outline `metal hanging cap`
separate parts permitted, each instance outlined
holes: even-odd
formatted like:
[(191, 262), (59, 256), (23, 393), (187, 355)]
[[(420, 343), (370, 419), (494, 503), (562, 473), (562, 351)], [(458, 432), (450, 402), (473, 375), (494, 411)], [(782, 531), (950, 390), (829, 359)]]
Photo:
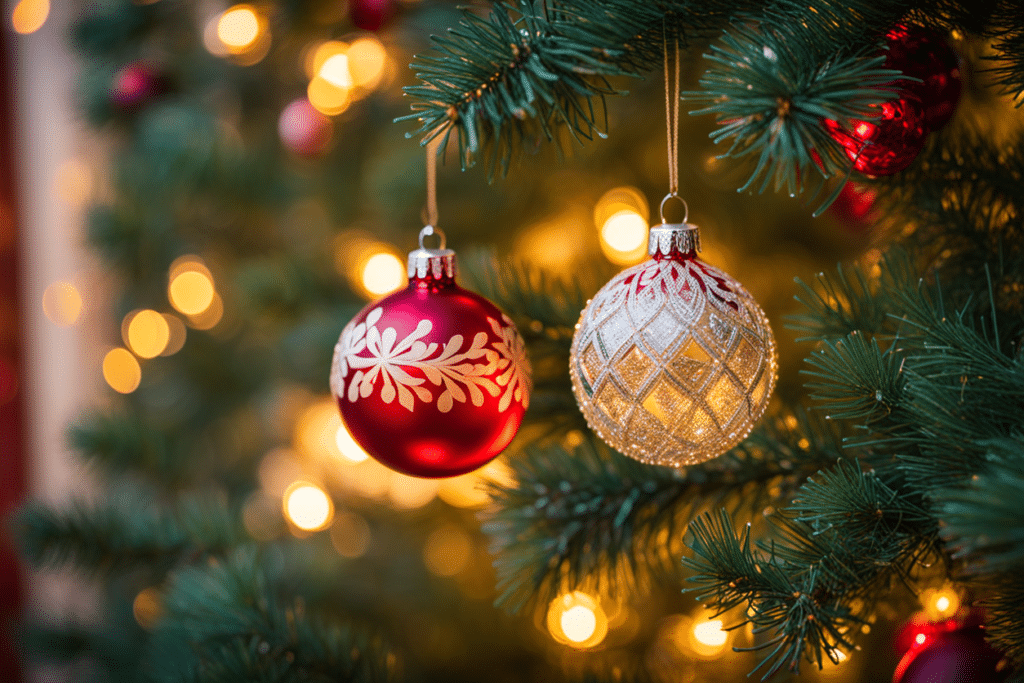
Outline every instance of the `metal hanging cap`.
[[(444, 232), (430, 224), (421, 229), (418, 240), (419, 248), (409, 253), (407, 273), (409, 278), (425, 278), (429, 276), (435, 278), (455, 278), (456, 268), (455, 251), (445, 248), (446, 240)], [(435, 234), (439, 240), (439, 248), (427, 248), (424, 244), (424, 238)]]
[[(667, 256), (673, 252), (684, 254), (701, 251), (699, 230), (698, 226), (688, 223), (688, 204), (675, 192), (671, 192), (661, 201), (660, 212), (661, 224), (652, 226), (649, 233), (648, 248), (648, 254), (652, 256), (659, 254)], [(664, 210), (667, 203), (670, 199), (675, 199), (682, 203), (684, 208), (684, 216), (681, 223), (668, 223), (665, 217)]]

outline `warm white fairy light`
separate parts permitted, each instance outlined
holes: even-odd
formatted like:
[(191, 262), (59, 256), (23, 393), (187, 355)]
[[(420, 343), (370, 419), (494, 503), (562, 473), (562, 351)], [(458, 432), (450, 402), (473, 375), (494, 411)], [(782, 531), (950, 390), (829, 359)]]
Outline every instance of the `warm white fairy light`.
[(608, 618), (597, 599), (581, 591), (574, 591), (557, 597), (550, 603), (546, 619), (547, 628), (552, 637), (558, 642), (577, 649), (591, 648), (603, 641), (608, 631)]
[(329, 525), (333, 514), (333, 505), (329, 496), (316, 485), (306, 482), (298, 481), (291, 485), (285, 493), (283, 501), (284, 515), (296, 527), (304, 531), (316, 531), (324, 528)]

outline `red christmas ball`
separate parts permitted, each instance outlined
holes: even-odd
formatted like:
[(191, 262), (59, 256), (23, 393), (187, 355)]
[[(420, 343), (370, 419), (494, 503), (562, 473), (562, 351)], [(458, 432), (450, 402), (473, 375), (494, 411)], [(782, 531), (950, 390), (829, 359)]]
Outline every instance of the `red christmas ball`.
[(881, 104), (881, 118), (870, 121), (851, 121), (848, 128), (835, 120), (825, 120), (824, 124), (833, 138), (842, 145), (856, 170), (870, 176), (891, 175), (906, 169), (923, 149), (928, 131), (925, 125), (924, 113), (918, 98), (908, 93), (897, 99)]
[(929, 629), (919, 630), (924, 637), (916, 640), (914, 645), (901, 659), (894, 674), (893, 683), (999, 683), (1007, 678), (1010, 672), (1006, 667), (1000, 667), (1002, 655), (985, 642), (983, 629), (976, 624), (961, 625), (951, 621), (944, 625), (934, 625)]
[(955, 111), (962, 88), (960, 59), (943, 34), (934, 29), (912, 25), (898, 25), (887, 33), (886, 39), (888, 50), (884, 67), (901, 70), (905, 75), (920, 79), (920, 82), (905, 80), (899, 82), (900, 89), (917, 97), (921, 101), (926, 127), (931, 131), (937, 130), (947, 123)]
[(833, 203), (829, 206), (828, 213), (834, 217), (845, 227), (855, 233), (864, 233), (872, 227), (877, 217), (874, 204), (878, 193), (872, 187), (849, 181), (843, 187)]
[(126, 66), (116, 73), (110, 85), (110, 98), (113, 103), (124, 108), (135, 107), (144, 103), (161, 92), (163, 88), (163, 77), (151, 67), (140, 63), (135, 63)]
[(497, 456), (513, 440), (528, 405), (531, 386), (530, 368), (523, 341), (511, 320), (484, 297), (460, 287), (455, 281), (454, 253), (445, 249), (421, 249), (410, 253), (410, 280), (407, 287), (365, 307), (342, 331), (334, 356), (330, 383), (344, 422), (356, 441), (372, 456), (386, 466), (409, 475), (432, 478), (454, 476), (477, 469)]
[(294, 153), (304, 156), (314, 156), (324, 152), (332, 140), (333, 126), (331, 119), (314, 108), (306, 98), (299, 98), (290, 103), (282, 110), (278, 123), (279, 135), (283, 144)]
[(395, 9), (393, 0), (351, 0), (350, 7), (350, 16), (353, 23), (357, 28), (368, 31), (376, 31), (383, 27), (393, 14)]

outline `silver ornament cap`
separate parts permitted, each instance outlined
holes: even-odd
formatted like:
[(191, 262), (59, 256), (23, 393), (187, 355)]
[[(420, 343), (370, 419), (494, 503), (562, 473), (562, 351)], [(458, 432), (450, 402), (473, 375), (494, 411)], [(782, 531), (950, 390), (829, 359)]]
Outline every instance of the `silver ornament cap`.
[[(409, 279), (453, 279), (456, 275), (457, 269), (455, 251), (446, 248), (446, 237), (441, 230), (431, 225), (427, 225), (420, 231), (418, 240), (419, 248), (408, 253), (407, 272)], [(426, 248), (424, 242), (425, 238), (435, 234), (439, 239), (439, 248)]]

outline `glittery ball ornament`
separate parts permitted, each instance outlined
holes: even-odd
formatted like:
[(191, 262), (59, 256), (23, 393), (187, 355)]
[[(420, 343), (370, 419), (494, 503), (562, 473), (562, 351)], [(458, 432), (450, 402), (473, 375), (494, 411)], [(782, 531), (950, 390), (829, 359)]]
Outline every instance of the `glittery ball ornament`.
[(935, 29), (910, 24), (894, 26), (886, 35), (887, 48), (885, 68), (897, 69), (921, 81), (899, 80), (900, 88), (917, 97), (921, 103), (927, 129), (933, 132), (944, 126), (954, 113), (960, 97), (962, 85), (959, 57), (943, 34)]
[(892, 175), (904, 170), (912, 164), (924, 147), (928, 130), (925, 124), (924, 110), (920, 99), (908, 92), (902, 92), (900, 98), (880, 104), (881, 115), (878, 119), (870, 121), (851, 121), (846, 125), (834, 120), (825, 120), (824, 124), (829, 133), (844, 149), (856, 170), (870, 176), (881, 176)]
[(1004, 656), (986, 642), (983, 628), (977, 623), (961, 623), (955, 618), (919, 631), (922, 635), (904, 655), (894, 672), (893, 683), (999, 683), (1007, 679), (1012, 672), (1004, 660)]
[(685, 223), (655, 225), (650, 232), (648, 251), (652, 258), (619, 274), (597, 293), (584, 309), (574, 335), (570, 357), (570, 373), (575, 397), (590, 427), (612, 447), (642, 462), (675, 467), (703, 462), (720, 455), (744, 439), (765, 410), (776, 380), (777, 356), (774, 337), (765, 313), (742, 285), (726, 273), (697, 259), (699, 236), (695, 225)]
[(456, 476), (477, 469), (497, 456), (514, 438), (530, 400), (531, 370), (522, 339), (512, 321), (487, 299), (456, 284), (455, 252), (444, 248), (424, 249), (423, 237), (439, 232), (429, 226), (420, 233), (420, 248), (409, 254), (409, 286), (367, 306), (346, 325), (335, 348), (330, 383), (345, 425), (355, 440), (380, 463), (405, 474), (429, 478)]

